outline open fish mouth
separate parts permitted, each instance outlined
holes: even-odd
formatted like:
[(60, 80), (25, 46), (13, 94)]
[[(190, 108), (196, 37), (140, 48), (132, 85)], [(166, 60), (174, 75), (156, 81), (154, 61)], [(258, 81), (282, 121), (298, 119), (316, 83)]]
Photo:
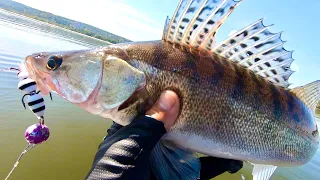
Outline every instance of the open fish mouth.
[(52, 79), (49, 73), (44, 72), (34, 66), (35, 64), (35, 58), (41, 56), (41, 52), (39, 55), (33, 55), (27, 56), (24, 62), (23, 62), (29, 75), (29, 79), (30, 78), (37, 82), (37, 87), (41, 92), (42, 94), (47, 95), (48, 95), (50, 91), (58, 92), (57, 91), (57, 90), (53, 83), (52, 84)]

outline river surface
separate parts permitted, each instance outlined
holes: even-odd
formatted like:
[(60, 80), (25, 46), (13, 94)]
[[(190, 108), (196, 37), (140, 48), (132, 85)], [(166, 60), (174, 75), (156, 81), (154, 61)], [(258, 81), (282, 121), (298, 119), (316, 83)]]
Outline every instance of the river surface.
[[(44, 179), (48, 180), (65, 179), (84, 179), (91, 166), (93, 158), (98, 146), (105, 134), (110, 124), (110, 121), (90, 114), (70, 103), (55, 95), (52, 102), (48, 97), (45, 97), (46, 107), (46, 123), (52, 132), (48, 141), (38, 146), (25, 155), (19, 165), (13, 173), (10, 179), (37, 180)], [(14, 67), (18, 67), (18, 63), (28, 55), (35, 52), (46, 51), (54, 51), (80, 49), (84, 49), (108, 45), (108, 43), (60, 28), (4, 11), (0, 9), (0, 69)], [(21, 101), (22, 94), (17, 88), (18, 79), (15, 72), (0, 72), (0, 179), (4, 179), (18, 157), (27, 144), (24, 138), (24, 132), (27, 127), (37, 122), (35, 116), (28, 110), (24, 110)], [(305, 165), (300, 167), (290, 168), (278, 168), (271, 179), (283, 179), (298, 180), (319, 179), (320, 175), (320, 151), (318, 150), (312, 161)], [(252, 179), (251, 174), (252, 166), (246, 165), (241, 171), (233, 175), (226, 173), (214, 179)]]

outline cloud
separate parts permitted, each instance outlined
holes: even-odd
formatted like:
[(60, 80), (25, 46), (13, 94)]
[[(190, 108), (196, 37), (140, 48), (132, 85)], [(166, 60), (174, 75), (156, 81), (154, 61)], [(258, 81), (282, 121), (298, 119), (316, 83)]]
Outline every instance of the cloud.
[(229, 32), (231, 33), (228, 34), (228, 37), (232, 36), (233, 34), (237, 32), (237, 30), (233, 30)]
[(27, 0), (14, 0), (16, 1), (32, 7), (71, 19), (89, 24), (112, 33), (116, 34), (135, 41), (150, 40), (161, 39), (163, 25), (158, 23), (151, 18), (140, 12), (133, 7), (129, 6), (121, 1), (112, 0), (100, 1), (102, 0), (79, 1), (71, 1), (61, 0), (49, 1)]
[(291, 69), (292, 70), (296, 72), (298, 72), (300, 68), (299, 67), (297, 63), (293, 62), (292, 62), (290, 67)]

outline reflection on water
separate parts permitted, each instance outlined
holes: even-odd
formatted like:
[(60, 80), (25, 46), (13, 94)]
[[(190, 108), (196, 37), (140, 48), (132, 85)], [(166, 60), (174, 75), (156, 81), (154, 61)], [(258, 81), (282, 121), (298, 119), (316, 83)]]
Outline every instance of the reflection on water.
[[(52, 103), (49, 98), (45, 96), (46, 108), (46, 124), (50, 127), (51, 135), (48, 141), (26, 154), (10, 179), (17, 179), (32, 180), (45, 178), (48, 179), (83, 179), (88, 171), (91, 165), (93, 157), (111, 121), (92, 115), (69, 103), (57, 96), (53, 96)], [(32, 53), (42, 51), (51, 51), (66, 50), (90, 48), (107, 45), (108, 43), (75, 33), (40, 22), (11, 14), (0, 9), (0, 69), (13, 67), (17, 67), (19, 62), (26, 56)], [(23, 134), (26, 127), (37, 122), (33, 114), (28, 110), (24, 110), (21, 101), (22, 95), (17, 88), (18, 79), (15, 72), (0, 72), (0, 82), (1, 86), (0, 95), (0, 168), (0, 179), (5, 177), (12, 167), (16, 159), (26, 145)], [(318, 149), (317, 154), (311, 162), (304, 166), (293, 168), (278, 168), (272, 179), (317, 179), (320, 175), (319, 171), (320, 161), (320, 153)], [(252, 179), (251, 174), (252, 166), (245, 166), (241, 171), (236, 174), (231, 176), (226, 173), (215, 179)]]

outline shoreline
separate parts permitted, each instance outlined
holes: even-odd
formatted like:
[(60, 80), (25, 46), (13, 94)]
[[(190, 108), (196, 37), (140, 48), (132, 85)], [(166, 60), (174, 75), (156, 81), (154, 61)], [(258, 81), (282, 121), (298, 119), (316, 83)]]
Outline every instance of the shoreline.
[(1, 8), (0, 7), (0, 11), (2, 11), (9, 14), (30, 20), (30, 21), (34, 21), (40, 24), (43, 24), (54, 27), (55, 28), (60, 29), (74, 33), (78, 34), (79, 35), (99, 41), (110, 44), (114, 44), (108, 41), (102, 40), (88, 35), (75, 31), (65, 28), (62, 27), (51, 23), (42, 21), (28, 16), (11, 11)]
[(56, 36), (59, 38), (67, 40), (80, 45), (88, 46), (89, 48), (93, 48), (97, 46), (104, 46), (113, 45), (110, 42), (102, 40), (77, 32), (52, 24), (34, 19), (17, 13), (0, 8), (0, 20), (1, 22), (10, 24), (20, 26), (26, 27), (29, 30), (36, 30), (43, 33), (44, 33), (44, 35), (52, 36), (50, 35)]
[(9, 4), (12, 2), (5, 4), (7, 3), (1, 4), (0, 2), (0, 11), (14, 16), (36, 22), (39, 24), (45, 24), (58, 29), (62, 29), (68, 31), (102, 42), (110, 44), (114, 44), (128, 42), (133, 42), (130, 40), (112, 33), (91, 25), (78, 21), (73, 20), (68, 18), (57, 15), (43, 11), (29, 7), (19, 3)]

